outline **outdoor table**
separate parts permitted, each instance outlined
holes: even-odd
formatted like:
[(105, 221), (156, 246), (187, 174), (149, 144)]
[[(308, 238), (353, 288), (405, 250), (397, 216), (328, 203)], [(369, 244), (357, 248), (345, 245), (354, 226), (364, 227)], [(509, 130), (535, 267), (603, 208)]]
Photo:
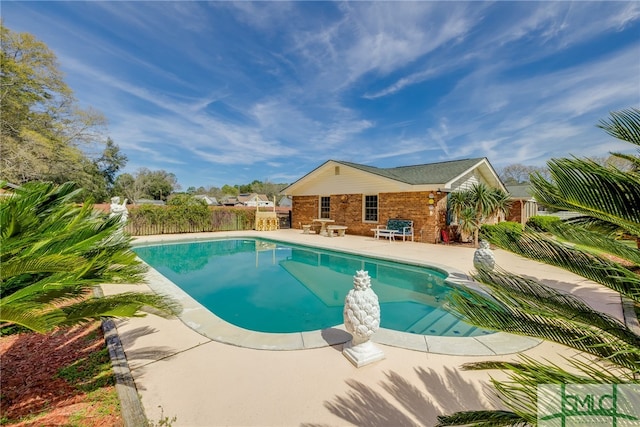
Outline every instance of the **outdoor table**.
[(374, 235), (375, 239), (379, 239), (381, 236), (386, 238), (390, 241), (395, 241), (395, 235), (399, 233), (397, 230), (389, 229), (376, 228), (370, 230), (374, 232)]
[(328, 236), (327, 229), (327, 224), (335, 222), (335, 221), (330, 219), (324, 218), (319, 218), (317, 219), (313, 219), (312, 223), (313, 222), (317, 222), (321, 224), (320, 235), (324, 236)]

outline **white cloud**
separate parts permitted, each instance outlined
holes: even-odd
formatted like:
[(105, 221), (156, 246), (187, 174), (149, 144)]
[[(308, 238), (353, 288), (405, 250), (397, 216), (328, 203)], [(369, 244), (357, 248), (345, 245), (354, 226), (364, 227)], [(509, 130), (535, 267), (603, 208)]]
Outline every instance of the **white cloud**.
[(593, 126), (611, 110), (640, 104), (640, 42), (628, 42), (625, 49), (611, 43), (609, 52), (588, 49), (594, 40), (597, 47), (639, 24), (640, 3), (634, 2), (229, 2), (170, 2), (54, 2), (59, 11), (54, 18), (25, 2), (10, 2), (2, 8), (22, 12), (8, 18), (47, 36), (83, 105), (92, 105), (111, 118), (111, 136), (131, 156), (131, 164), (170, 169), (197, 179), (198, 174), (217, 179), (229, 169), (240, 176), (296, 178), (329, 158), (374, 164), (403, 164), (486, 156), (495, 164), (541, 162), (550, 156), (602, 152), (603, 134)]

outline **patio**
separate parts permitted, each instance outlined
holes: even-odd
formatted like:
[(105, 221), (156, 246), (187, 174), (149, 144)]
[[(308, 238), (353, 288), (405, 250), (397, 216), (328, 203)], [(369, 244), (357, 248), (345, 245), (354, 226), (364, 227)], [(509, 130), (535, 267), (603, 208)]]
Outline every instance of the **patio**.
[[(178, 417), (173, 426), (337, 426), (354, 424), (372, 426), (435, 425), (437, 415), (463, 410), (489, 408), (498, 405), (487, 388), (489, 372), (460, 371), (460, 366), (466, 362), (487, 360), (512, 360), (516, 355), (482, 356), (465, 355), (464, 347), (454, 349), (457, 356), (412, 350), (379, 343), (387, 359), (358, 369), (341, 354), (341, 345), (301, 350), (277, 351), (252, 349), (218, 342), (199, 334), (178, 319), (167, 320), (151, 315), (147, 317), (118, 321), (117, 327), (137, 389), (148, 418), (156, 422), (162, 417)], [(340, 239), (319, 239), (314, 235), (303, 234), (301, 230), (278, 230), (270, 232), (235, 232), (153, 236), (138, 239), (145, 242), (196, 239), (226, 236), (255, 236), (376, 256), (393, 257), (400, 260), (425, 262), (435, 266), (447, 266), (461, 273), (473, 270), (473, 248), (405, 242), (391, 246), (387, 242), (369, 237), (347, 235)], [(619, 296), (610, 290), (563, 270), (526, 260), (501, 250), (495, 250), (497, 263), (510, 271), (537, 278), (552, 286), (579, 295), (598, 309), (623, 319)], [(558, 361), (562, 355), (569, 357), (575, 352), (560, 345), (544, 342), (524, 352), (528, 355)], [(105, 293), (128, 290), (129, 286), (104, 285)], [(492, 371), (495, 378), (499, 373)]]

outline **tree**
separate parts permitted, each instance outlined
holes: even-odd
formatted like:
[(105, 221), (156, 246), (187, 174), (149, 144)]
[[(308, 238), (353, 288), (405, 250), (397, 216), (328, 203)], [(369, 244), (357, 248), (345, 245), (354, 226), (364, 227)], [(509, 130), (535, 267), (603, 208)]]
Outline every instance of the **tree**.
[(172, 173), (163, 170), (151, 171), (145, 168), (143, 168), (138, 171), (138, 175), (136, 179), (142, 179), (145, 184), (144, 185), (145, 191), (155, 200), (162, 200), (166, 201), (168, 197), (174, 190), (179, 188), (176, 176)]
[(628, 160), (624, 158), (618, 157), (614, 155), (610, 155), (607, 157), (592, 157), (591, 160), (601, 165), (606, 166), (610, 166), (614, 167), (623, 171), (630, 171), (634, 169), (633, 163)]
[(111, 195), (115, 181), (117, 172), (125, 166), (128, 160), (126, 155), (120, 152), (119, 148), (110, 137), (108, 138), (102, 154), (94, 163), (101, 176), (103, 177), (106, 185), (107, 192)]
[(546, 167), (528, 166), (520, 164), (513, 164), (504, 167), (500, 174), (500, 178), (505, 185), (520, 185), (530, 183), (530, 176), (533, 174), (539, 174), (548, 178), (549, 174)]
[(230, 196), (237, 196), (239, 193), (238, 188), (225, 184), (225, 186), (224, 184), (221, 190), (222, 190), (223, 196), (229, 195)]
[(278, 196), (281, 190), (285, 188), (289, 184), (278, 184), (267, 181), (265, 182), (257, 181), (252, 182), (252, 191), (256, 193), (265, 194), (269, 200), (273, 200), (277, 196)]
[(130, 201), (133, 202), (138, 199), (143, 197), (142, 189), (136, 184), (136, 180), (131, 174), (127, 173), (123, 173), (115, 179), (114, 186), (112, 192), (113, 195), (122, 195)]
[(192, 195), (188, 194), (174, 194), (168, 199), (167, 204), (169, 206), (187, 206), (185, 207), (194, 206), (208, 206), (204, 200), (196, 198)]
[[(640, 383), (640, 335), (629, 326), (608, 315), (593, 309), (575, 296), (557, 291), (531, 279), (514, 275), (504, 271), (481, 270), (473, 277), (486, 286), (491, 295), (467, 290), (466, 296), (458, 292), (452, 299), (451, 306), (469, 322), (479, 326), (551, 340), (571, 347), (590, 357), (567, 359), (570, 370), (523, 357), (517, 362), (482, 362), (465, 365), (464, 369), (499, 369), (508, 373), (508, 382), (493, 382), (510, 411), (472, 411), (440, 417), (441, 425), (458, 425), (495, 426), (536, 424), (537, 384), (587, 383)], [(612, 153), (614, 157), (624, 158), (637, 167), (632, 170), (623, 170), (611, 165), (602, 165), (589, 159), (567, 158), (549, 160), (548, 165), (551, 175), (550, 181), (534, 174), (531, 182), (535, 197), (558, 209), (568, 209), (581, 213), (581, 217), (549, 224), (546, 230), (523, 229), (519, 234), (497, 227), (483, 236), (497, 246), (534, 260), (561, 267), (615, 290), (635, 304), (636, 316), (640, 306), (640, 251), (625, 244), (619, 237), (628, 236), (640, 241), (640, 175), (638, 171), (640, 156)], [(600, 122), (599, 127), (616, 138), (640, 146), (640, 110), (634, 108), (611, 113), (611, 118)]]
[(123, 233), (119, 217), (111, 217), (93, 210), (92, 205), (78, 206), (73, 200), (80, 190), (70, 183), (57, 186), (53, 184), (32, 182), (19, 187), (13, 195), (0, 199), (0, 258), (2, 265), (0, 272), (0, 320), (2, 326), (17, 325), (39, 332), (47, 332), (57, 327), (68, 326), (103, 317), (127, 317), (141, 315), (143, 307), (154, 307), (161, 314), (170, 315), (176, 312), (177, 305), (167, 298), (156, 294), (131, 292), (105, 297), (92, 297), (93, 288), (99, 283), (140, 283), (145, 269), (130, 248), (130, 238)]
[(450, 206), (460, 225), (463, 231), (474, 235), (474, 245), (478, 247), (478, 236), (481, 225), (491, 218), (501, 213), (507, 214), (510, 203), (508, 194), (499, 189), (489, 187), (485, 184), (481, 183), (476, 183), (466, 190), (457, 191), (450, 194), (449, 199)]
[(17, 184), (35, 180), (47, 180), (58, 183), (73, 179), (79, 182), (90, 180), (83, 162), (88, 159), (80, 148), (83, 145), (95, 143), (100, 140), (100, 129), (106, 123), (102, 115), (92, 110), (81, 110), (77, 106), (71, 90), (65, 83), (55, 56), (46, 45), (27, 33), (13, 33), (0, 22), (2, 72), (0, 76), (0, 138), (0, 171), (2, 178)]
[(239, 194), (250, 193), (252, 192), (252, 184), (243, 184), (241, 185), (235, 185), (236, 188)]
[(179, 188), (175, 174), (162, 170), (152, 171), (146, 168), (140, 168), (134, 176), (130, 174), (121, 174), (115, 181), (113, 192), (117, 194), (124, 194), (126, 198), (133, 202), (142, 198), (150, 198), (156, 200), (162, 200), (166, 201), (169, 195), (175, 190)]

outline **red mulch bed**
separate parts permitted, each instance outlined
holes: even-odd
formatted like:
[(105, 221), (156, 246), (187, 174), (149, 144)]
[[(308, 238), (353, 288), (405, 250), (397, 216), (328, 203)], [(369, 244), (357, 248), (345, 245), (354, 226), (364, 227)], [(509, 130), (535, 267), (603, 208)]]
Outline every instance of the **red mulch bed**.
[[(48, 334), (24, 333), (0, 337), (0, 406), (3, 425), (26, 427), (31, 426), (61, 426), (70, 425), (74, 416), (73, 425), (92, 427), (124, 426), (119, 408), (114, 405), (108, 414), (104, 414), (104, 407), (98, 410), (96, 401), (88, 398), (87, 394), (64, 379), (56, 376), (59, 370), (93, 353), (104, 349), (106, 344), (98, 322), (92, 324), (56, 331)], [(114, 385), (101, 388), (101, 391), (113, 391)], [(77, 421), (79, 411), (81, 415), (81, 421)]]

